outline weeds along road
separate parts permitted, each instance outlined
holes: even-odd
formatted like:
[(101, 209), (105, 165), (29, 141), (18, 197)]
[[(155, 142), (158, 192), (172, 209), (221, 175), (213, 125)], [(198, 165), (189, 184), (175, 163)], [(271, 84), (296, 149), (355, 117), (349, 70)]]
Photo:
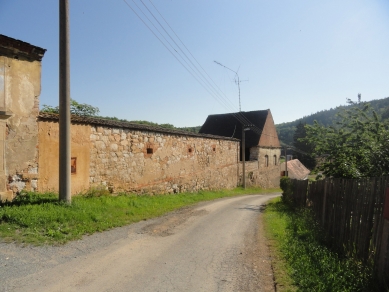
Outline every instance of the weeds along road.
[(21, 247), (11, 244), (0, 243), (0, 279), (1, 291), (129, 291), (134, 292), (143, 291), (274, 291), (271, 264), (266, 245), (263, 240), (261, 222), (261, 210), (265, 201), (279, 194), (254, 195), (221, 199), (210, 202), (205, 202), (173, 212), (162, 217), (137, 223), (132, 225), (89, 236), (59, 247)]

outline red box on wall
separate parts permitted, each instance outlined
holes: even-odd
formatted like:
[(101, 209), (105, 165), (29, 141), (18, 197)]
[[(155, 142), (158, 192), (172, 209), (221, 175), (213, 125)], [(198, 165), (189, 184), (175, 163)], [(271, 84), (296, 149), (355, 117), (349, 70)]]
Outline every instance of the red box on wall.
[(384, 205), (384, 219), (389, 220), (389, 188), (386, 188), (386, 193)]

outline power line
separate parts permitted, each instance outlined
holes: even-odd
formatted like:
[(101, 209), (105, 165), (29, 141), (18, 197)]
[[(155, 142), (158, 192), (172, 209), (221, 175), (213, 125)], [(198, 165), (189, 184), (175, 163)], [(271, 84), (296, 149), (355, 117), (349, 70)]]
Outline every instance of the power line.
[[(161, 43), (173, 56), (188, 72), (188, 73), (192, 75), (192, 76), (210, 95), (217, 99), (217, 97), (215, 97), (213, 93), (211, 93), (199, 79), (186, 67), (168, 47), (161, 39), (152, 29), (145, 21), (126, 0), (123, 0), (125, 3), (134, 13), (150, 31)], [(174, 48), (173, 49), (177, 52)], [(218, 101), (221, 102), (223, 101)]]
[[(152, 2), (151, 0), (149, 0), (149, 1), (168, 26), (170, 29), (185, 48), (189, 53), (195, 61), (202, 69), (206, 74), (211, 81), (215, 84), (217, 88), (226, 98), (224, 99), (220, 95), (215, 88), (202, 73), (198, 68), (192, 61), (185, 53), (177, 43), (167, 31), (160, 22), (150, 10), (143, 1), (144, 0), (140, 0), (153, 17), (176, 45), (179, 49), (194, 67), (197, 71), (204, 79), (208, 84), (216, 93), (224, 104), (225, 108), (226, 107), (225, 105), (229, 106), (229, 105), (225, 103), (230, 102), (231, 105), (232, 104), (231, 102), (224, 93), (220, 89), (200, 64), (190, 51), (181, 40), (178, 36), (173, 29), (162, 15)], [(243, 116), (243, 115), (241, 115), (239, 120), (246, 120), (247, 125), (251, 123)]]
[[(186, 54), (184, 54), (189, 61), (194, 65), (197, 71), (201, 74), (202, 80), (200, 81), (177, 57), (172, 50), (168, 48), (168, 47), (157, 34), (135, 10), (126, 0), (123, 0), (125, 3), (142, 22), (152, 33), (165, 47), (176, 59), (195, 79), (205, 90), (223, 106), (227, 109), (231, 109), (231, 102), (228, 98), (224, 98), (220, 94), (215, 88), (208, 80), (193, 63)], [(152, 22), (139, 7), (133, 0), (132, 1), (163, 38), (184, 61), (184, 59), (166, 38), (162, 34), (155, 26)], [(243, 115), (233, 114), (241, 123), (246, 124), (249, 122)], [(155, 15), (149, 10), (143, 1), (142, 2), (143, 4), (152, 15), (156, 19)], [(163, 19), (168, 25), (176, 36), (178, 36), (164, 18)], [(184, 46), (197, 63), (199, 64), (197, 60), (193, 56), (190, 52), (185, 45)], [(185, 62), (196, 75), (195, 71), (185, 60)], [(178, 49), (183, 52), (179, 45), (174, 41)], [(168, 35), (172, 40), (171, 35), (167, 33), (166, 29), (163, 28)], [(158, 20), (159, 26), (164, 27), (163, 26)], [(156, 9), (155, 5), (150, 1), (155, 9)], [(219, 88), (217, 89), (225, 95)], [(156, 11), (162, 16), (158, 10)], [(205, 69), (201, 67), (205, 73)], [(182, 44), (183, 42), (179, 39)], [(213, 82), (215, 82), (209, 77)], [(209, 74), (206, 75), (209, 76)]]
[[(204, 75), (192, 61), (179, 45), (167, 31), (163, 25), (156, 17), (142, 0), (140, 0), (143, 5), (177, 47), (177, 49), (172, 45), (155, 25), (147, 16), (143, 10), (138, 6), (134, 0), (131, 0), (157, 32), (154, 31), (146, 22), (126, 0), (123, 0), (125, 3), (142, 22), (150, 31), (174, 57), (192, 76), (208, 93), (226, 109), (234, 111), (234, 107), (232, 103), (224, 93), (217, 85), (185, 45), (155, 6), (151, 0), (148, 0), (180, 42), (185, 48), (195, 61), (209, 78), (205, 77)], [(263, 133), (263, 131), (256, 126), (241, 112), (233, 113), (230, 114), (235, 117), (243, 126), (247, 126), (259, 135), (267, 135), (276, 138), (275, 136)], [(185, 58), (176, 50), (181, 51), (185, 57)], [(158, 33), (165, 41), (165, 42), (156, 34)], [(190, 64), (184, 59), (188, 59), (191, 64)], [(183, 62), (176, 56), (178, 55), (183, 61)], [(216, 85), (214, 87), (209, 80)], [(184, 61), (186, 65), (183, 64)]]
[(159, 11), (156, 7), (151, 0), (149, 0), (149, 1), (164, 21), (180, 42), (188, 52), (194, 60), (208, 77), (216, 87), (224, 96), (227, 101), (233, 106), (233, 104), (228, 98), (225, 94), (214, 81), (211, 77), (201, 65), (194, 56), (191, 52), (182, 41), (167, 21)]

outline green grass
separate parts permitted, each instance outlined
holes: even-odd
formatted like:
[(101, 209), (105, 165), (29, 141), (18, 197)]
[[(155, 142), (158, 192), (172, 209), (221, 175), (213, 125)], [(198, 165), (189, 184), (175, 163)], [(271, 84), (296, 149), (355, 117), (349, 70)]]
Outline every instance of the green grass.
[(269, 202), (266, 209), (264, 217), (265, 227), (266, 233), (270, 241), (270, 247), (272, 255), (274, 259), (273, 264), (274, 273), (278, 291), (373, 291), (379, 291), (379, 288), (374, 284), (372, 270), (368, 267), (363, 266), (362, 263), (352, 258), (342, 257), (335, 253), (326, 247), (324, 238), (313, 218), (308, 210), (292, 210), (285, 205), (279, 197)]
[(13, 202), (0, 203), (0, 237), (2, 241), (35, 244), (61, 244), (70, 240), (79, 239), (84, 235), (102, 231), (159, 216), (176, 209), (202, 201), (212, 200), (218, 198), (247, 194), (276, 192), (280, 189), (269, 189), (249, 188), (245, 190), (238, 188), (233, 190), (215, 191), (205, 191), (197, 193), (185, 193), (169, 195), (148, 196), (148, 195), (139, 196), (127, 194), (121, 194), (117, 196), (109, 196), (100, 191), (92, 191), (85, 195), (72, 197), (72, 205), (58, 202), (58, 194), (41, 194), (29, 193), (18, 196)]

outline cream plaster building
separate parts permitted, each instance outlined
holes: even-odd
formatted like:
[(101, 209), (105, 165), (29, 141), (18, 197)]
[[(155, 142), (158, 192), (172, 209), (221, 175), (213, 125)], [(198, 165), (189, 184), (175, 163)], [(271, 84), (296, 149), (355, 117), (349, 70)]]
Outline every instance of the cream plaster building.
[(39, 97), (41, 89), (41, 60), (46, 50), (0, 34), (0, 197), (11, 199), (14, 193), (26, 187), (30, 189), (37, 189), (38, 169), (38, 127), (36, 118), (39, 113)]

